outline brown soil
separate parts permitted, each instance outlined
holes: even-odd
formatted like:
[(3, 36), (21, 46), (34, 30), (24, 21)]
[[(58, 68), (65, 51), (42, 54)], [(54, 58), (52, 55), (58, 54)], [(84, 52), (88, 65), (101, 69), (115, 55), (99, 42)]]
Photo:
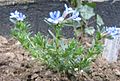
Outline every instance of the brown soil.
[[(49, 69), (44, 65), (40, 63), (40, 61), (33, 59), (30, 54), (23, 49), (19, 42), (14, 39), (7, 39), (1, 36), (0, 37), (0, 81), (71, 81), (70, 79), (70, 77), (68, 77), (65, 75), (60, 75), (60, 74)], [(119, 58), (117, 63), (108, 64), (105, 60), (104, 60), (100, 58), (93, 62), (91, 67), (89, 71), (85, 72), (80, 72), (76, 73), (76, 75), (77, 81), (120, 81), (120, 60)], [(72, 81), (75, 81), (74, 78)]]

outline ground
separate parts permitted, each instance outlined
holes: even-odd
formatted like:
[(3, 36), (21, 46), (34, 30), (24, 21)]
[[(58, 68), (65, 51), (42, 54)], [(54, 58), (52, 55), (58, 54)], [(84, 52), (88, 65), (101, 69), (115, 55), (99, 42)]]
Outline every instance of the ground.
[[(41, 63), (42, 62), (38, 60), (31, 57), (30, 53), (24, 50), (21, 45), (18, 41), (12, 38), (8, 39), (2, 36), (0, 36), (0, 81), (74, 81), (76, 79), (70, 80), (71, 78), (72, 77), (62, 74), (64, 75), (61, 75), (58, 73), (47, 68), (47, 66)], [(75, 76), (77, 80), (75, 81), (115, 81), (120, 81), (120, 59), (118, 59), (118, 62), (110, 64), (107, 63), (104, 59), (100, 58), (96, 59), (91, 65), (90, 69), (86, 72), (80, 72), (76, 73), (76, 76)], [(120, 58), (120, 56), (118, 57)]]
[[(0, 36), (0, 81), (70, 81), (70, 77), (66, 75), (61, 75), (58, 73), (51, 70), (47, 68), (48, 67), (40, 62), (42, 61), (39, 61), (31, 57), (30, 53), (26, 51), (22, 47), (20, 43), (18, 41), (11, 37), (7, 38)], [(27, 17), (28, 19), (31, 24), (32, 28), (31, 30), (35, 33), (39, 31), (46, 35), (48, 34), (47, 31), (48, 28), (44, 21), (43, 22), (44, 18), (48, 16), (49, 11), (58, 9), (63, 10), (64, 8), (64, 3), (67, 3), (65, 2), (57, 2), (58, 0), (55, 2), (53, 2), (49, 0), (35, 0), (38, 2), (27, 4), (23, 4), (5, 5), (0, 6), (0, 34), (4, 35), (5, 36), (10, 36), (10, 30), (13, 26), (13, 25), (9, 20), (9, 13), (16, 10), (23, 12)], [(116, 63), (108, 64), (104, 59), (100, 58), (99, 58), (92, 63), (89, 71), (85, 72), (80, 72), (76, 74), (76, 77), (77, 81), (120, 81), (120, 54), (117, 62)], [(101, 15), (104, 19), (105, 22), (107, 26), (115, 26), (115, 24), (118, 28), (120, 25), (120, 5), (119, 7), (120, 2), (116, 2), (113, 4), (106, 2), (104, 3), (97, 3), (97, 8), (96, 6), (95, 11)], [(67, 36), (68, 37), (72, 37), (73, 35), (73, 33), (71, 33), (72, 30), (69, 26), (62, 30), (64, 30), (63, 35)], [(45, 2), (47, 1), (48, 3)]]

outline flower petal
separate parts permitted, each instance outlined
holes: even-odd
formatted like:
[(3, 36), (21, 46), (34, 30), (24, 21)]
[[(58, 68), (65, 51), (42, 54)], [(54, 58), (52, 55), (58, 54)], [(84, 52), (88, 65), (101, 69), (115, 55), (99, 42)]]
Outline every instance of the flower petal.
[(61, 22), (65, 19), (62, 17), (61, 17), (57, 19), (59, 20), (57, 21)]
[(64, 4), (65, 8), (65, 11), (68, 11), (68, 8), (66, 4)]
[(53, 23), (55, 21), (51, 18), (48, 18), (47, 21)]
[(52, 12), (49, 13), (50, 17), (50, 18), (54, 19), (55, 17), (54, 18), (54, 13)]
[(118, 34), (120, 34), (119, 30), (115, 27), (117, 26), (113, 27), (107, 27), (106, 30), (107, 35), (111, 35), (114, 39)]
[(82, 19), (79, 17), (76, 18), (72, 20), (79, 21)]
[(13, 18), (17, 20), (18, 21), (23, 21), (26, 17), (26, 16), (16, 10), (14, 13), (10, 13), (10, 18), (12, 19)]
[(57, 19), (58, 18), (60, 17), (60, 11), (56, 11), (56, 15), (55, 13)]

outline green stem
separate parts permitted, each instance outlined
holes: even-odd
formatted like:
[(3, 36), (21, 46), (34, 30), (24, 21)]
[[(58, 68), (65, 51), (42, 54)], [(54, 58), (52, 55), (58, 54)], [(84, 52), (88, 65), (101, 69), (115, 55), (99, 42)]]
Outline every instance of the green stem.
[(56, 46), (56, 52), (58, 50), (59, 46), (60, 33), (60, 28), (59, 27), (55, 27), (56, 39), (55, 38)]
[(60, 34), (61, 29), (62, 25), (58, 24), (57, 25), (56, 24), (54, 28), (56, 36), (56, 37), (54, 41), (55, 41), (56, 47), (56, 51), (58, 55), (59, 53), (59, 46)]
[(74, 32), (76, 38), (77, 36), (77, 31), (75, 27), (74, 26)]
[(33, 48), (35, 48), (35, 46), (29, 37), (28, 35), (27, 37), (28, 41), (29, 41)]

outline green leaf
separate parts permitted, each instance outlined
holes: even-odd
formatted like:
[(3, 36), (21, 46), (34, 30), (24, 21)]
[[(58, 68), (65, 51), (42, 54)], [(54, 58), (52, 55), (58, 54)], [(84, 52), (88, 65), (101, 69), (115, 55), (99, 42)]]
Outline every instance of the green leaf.
[(88, 27), (90, 28), (85, 28), (85, 33), (90, 34), (88, 35), (93, 35), (95, 31), (94, 27)]
[(64, 43), (64, 40), (60, 40), (60, 44), (63, 51), (64, 49), (64, 52), (67, 47), (68, 49), (68, 45)]
[(101, 33), (102, 32), (96, 32), (96, 39), (99, 40), (102, 38)]
[(48, 31), (54, 39), (55, 41), (56, 38), (54, 34), (53, 34), (51, 30), (48, 30)]
[(97, 24), (100, 26), (104, 25), (103, 19), (102, 19), (100, 15), (97, 15)]
[(83, 5), (88, 5), (90, 7), (95, 8), (96, 7), (96, 3), (92, 2), (92, 3), (87, 2), (83, 2)]
[(86, 5), (85, 6), (81, 5), (79, 8), (80, 13), (83, 18), (87, 20), (89, 20), (92, 16), (96, 15), (95, 14), (92, 7), (90, 7)]

